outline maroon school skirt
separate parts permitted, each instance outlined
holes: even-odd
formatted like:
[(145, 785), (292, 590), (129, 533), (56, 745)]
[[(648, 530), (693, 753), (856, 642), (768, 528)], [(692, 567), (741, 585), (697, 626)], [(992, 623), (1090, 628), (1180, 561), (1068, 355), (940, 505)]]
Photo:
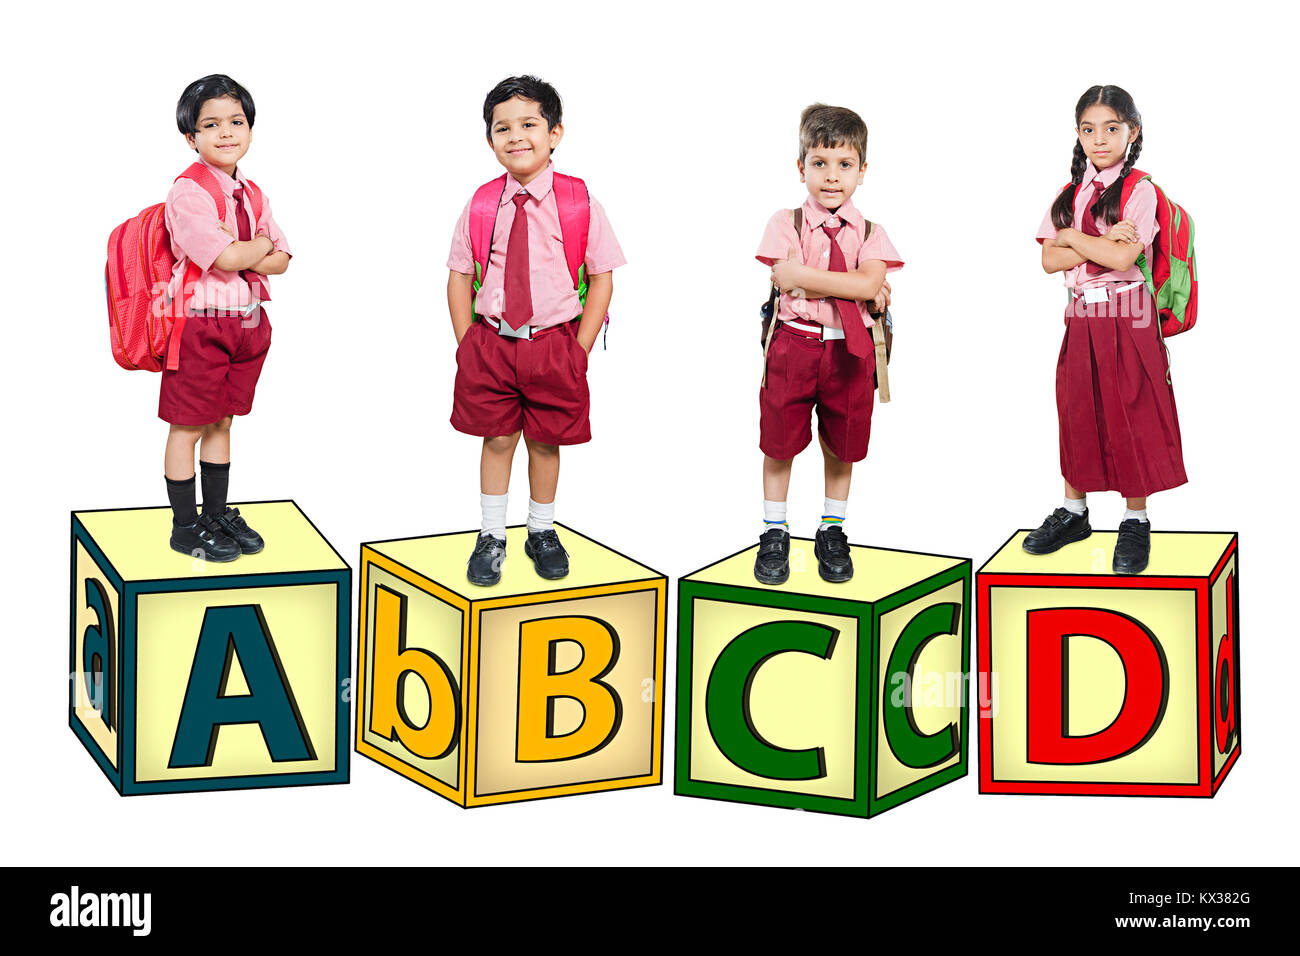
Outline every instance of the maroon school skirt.
[(1117, 491), (1126, 498), (1141, 497), (1186, 483), (1180, 432), (1166, 352), (1159, 331), (1159, 318), (1153, 299), (1144, 284), (1097, 304), (1086, 304), (1082, 298), (1073, 298), (1065, 312), (1066, 329), (1058, 361), (1056, 380), (1062, 476), (1079, 492)]

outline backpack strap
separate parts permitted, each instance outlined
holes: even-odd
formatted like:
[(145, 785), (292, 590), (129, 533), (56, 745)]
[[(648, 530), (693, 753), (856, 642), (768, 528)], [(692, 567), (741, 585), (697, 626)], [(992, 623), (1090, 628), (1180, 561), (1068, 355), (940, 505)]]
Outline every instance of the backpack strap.
[[(202, 271), (191, 261), (187, 266), (178, 295), (179, 307), (173, 306), (176, 313), (168, 341), (165, 369), (173, 372), (179, 368), (179, 349), (193, 287), (201, 277)], [(195, 182), (203, 187), (213, 201), (218, 217), (224, 219), (225, 195), (212, 171), (201, 163), (195, 162), (178, 176), (174, 182), (184, 178)], [(250, 202), (254, 203), (257, 216), (261, 217), (261, 191), (254, 188), (255, 200), (250, 197)]]
[(553, 191), (558, 212), (567, 267), (575, 288), (584, 302), (586, 289), (585, 261), (589, 238), (590, 216), (590, 202), (589, 193), (583, 179), (553, 172)]
[(469, 228), (472, 256), (475, 266), (475, 275), (473, 281), (473, 290), (476, 295), (481, 287), (489, 260), (497, 213), (505, 189), (507, 176), (504, 174), (478, 188), (471, 201), (469, 213)]
[(1129, 200), (1136, 185), (1142, 181), (1150, 179), (1150, 175), (1144, 171), (1134, 168), (1129, 173), (1125, 179), (1122, 187), (1119, 211), (1119, 215), (1122, 220), (1123, 216), (1123, 211), (1126, 207)]

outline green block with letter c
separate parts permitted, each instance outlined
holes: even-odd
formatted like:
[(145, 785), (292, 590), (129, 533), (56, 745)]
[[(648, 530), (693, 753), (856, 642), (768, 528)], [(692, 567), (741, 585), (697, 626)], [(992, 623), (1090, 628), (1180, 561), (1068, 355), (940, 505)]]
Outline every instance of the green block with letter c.
[(792, 539), (792, 576), (783, 586), (761, 586), (751, 575), (757, 545), (680, 579), (678, 589), (678, 656), (675, 790), (677, 794), (866, 817), (874, 815), (966, 775), (972, 569), (970, 559), (854, 546), (855, 578), (845, 584), (829, 584), (818, 577), (811, 539)]

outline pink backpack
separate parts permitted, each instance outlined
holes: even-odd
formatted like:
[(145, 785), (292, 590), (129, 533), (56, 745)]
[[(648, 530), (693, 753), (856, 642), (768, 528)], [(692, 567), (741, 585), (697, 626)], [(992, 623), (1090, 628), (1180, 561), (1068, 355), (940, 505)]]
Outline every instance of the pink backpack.
[[(179, 345), (193, 285), (203, 274), (193, 262), (188, 265), (179, 294), (171, 302), (165, 297), (175, 263), (165, 222), (165, 202), (149, 206), (113, 230), (108, 241), (105, 280), (111, 344), (115, 361), (125, 369), (155, 371), (178, 369)], [(195, 162), (176, 179), (189, 178), (204, 188), (212, 199), (220, 219), (225, 209), (225, 197), (215, 176), (205, 165)], [(260, 190), (250, 181), (247, 190), (255, 223), (260, 218), (263, 204)]]
[[(554, 172), (552, 191), (555, 196), (567, 266), (580, 302), (585, 306), (588, 287), (585, 263), (590, 222), (590, 197), (584, 181), (578, 178)], [(479, 187), (475, 193), (470, 205), (469, 226), (472, 255), (475, 266), (473, 292), (476, 297), (481, 287), (488, 266), (497, 213), (506, 184), (505, 174)], [(605, 324), (610, 320), (606, 314)]]

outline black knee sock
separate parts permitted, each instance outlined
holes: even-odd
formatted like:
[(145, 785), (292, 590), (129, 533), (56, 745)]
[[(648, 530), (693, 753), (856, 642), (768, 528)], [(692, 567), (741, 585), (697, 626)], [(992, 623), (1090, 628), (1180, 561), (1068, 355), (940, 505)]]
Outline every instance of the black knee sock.
[(223, 513), (227, 504), (230, 462), (218, 464), (200, 461), (203, 503), (203, 514), (214, 517)]
[(182, 480), (166, 479), (168, 498), (173, 511), (173, 523), (178, 526), (193, 524), (197, 519), (195, 477)]

